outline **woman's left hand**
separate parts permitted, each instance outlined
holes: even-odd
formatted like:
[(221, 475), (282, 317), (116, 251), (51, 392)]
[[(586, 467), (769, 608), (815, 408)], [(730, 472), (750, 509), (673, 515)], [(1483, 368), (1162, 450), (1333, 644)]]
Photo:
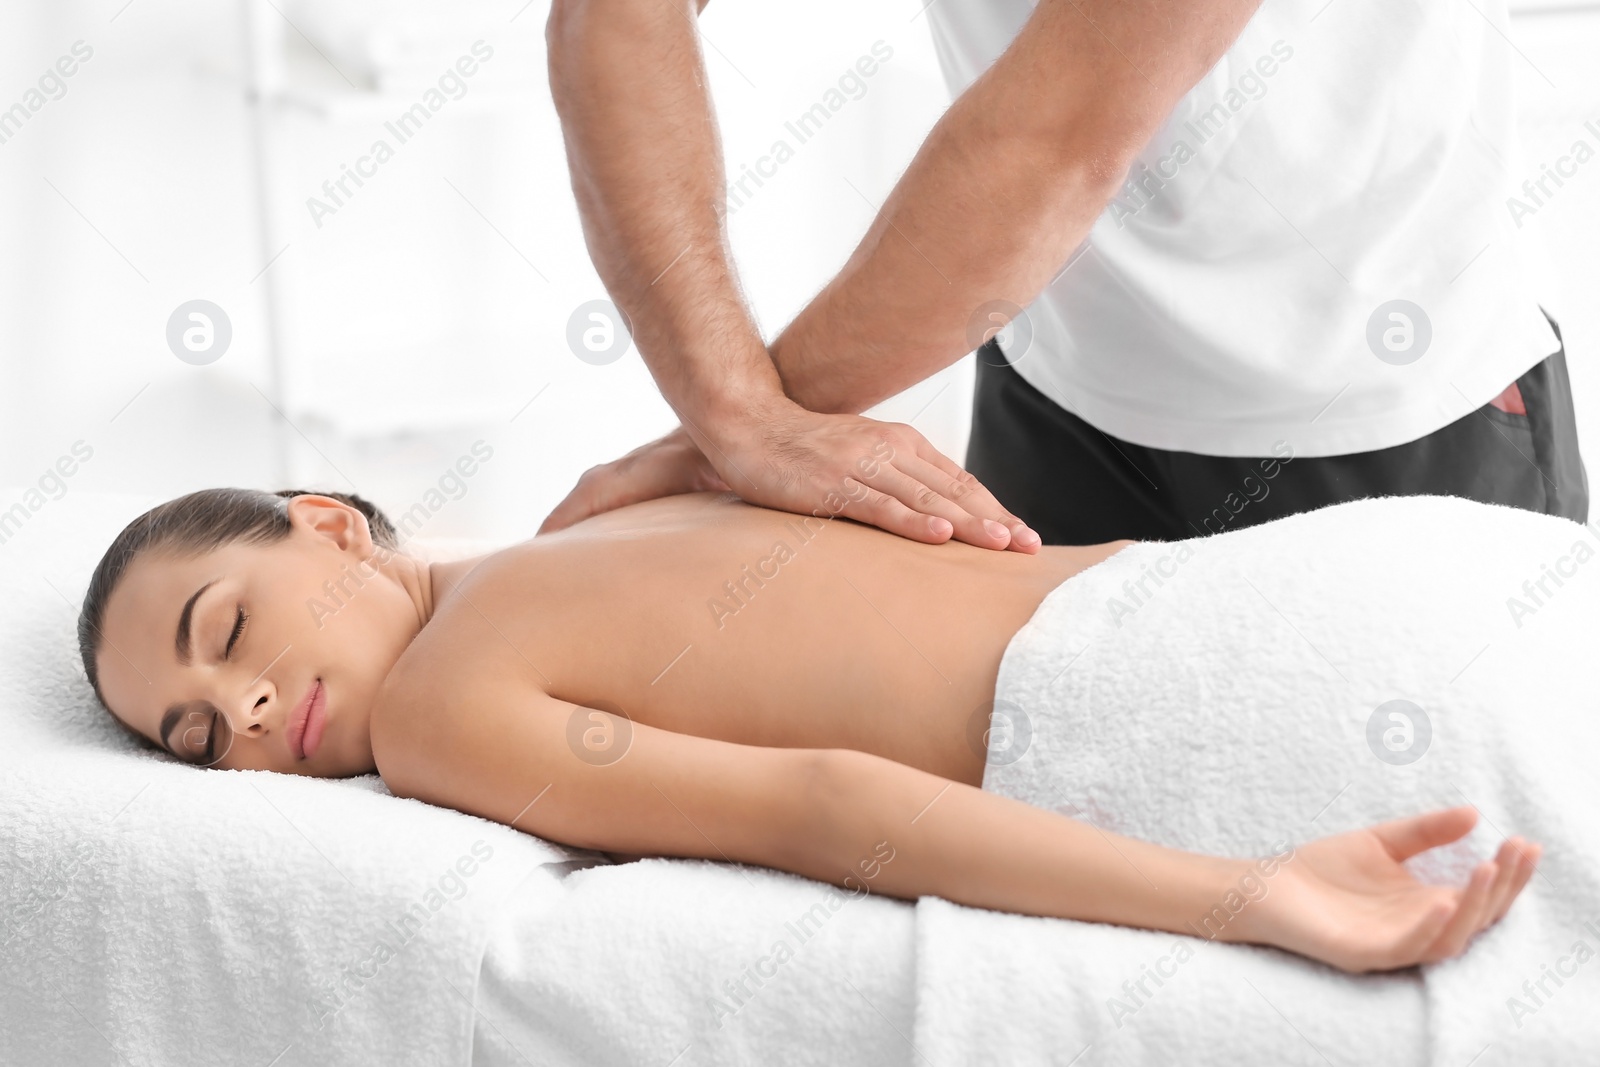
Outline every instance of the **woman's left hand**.
[(1503, 917), (1534, 872), (1542, 847), (1515, 836), (1505, 840), (1495, 858), (1476, 866), (1466, 887), (1428, 885), (1417, 880), (1402, 863), (1411, 856), (1461, 839), (1476, 825), (1477, 811), (1457, 806), (1316, 840), (1298, 848), (1268, 882), (1268, 893), (1245, 908), (1223, 939), (1275, 945), (1353, 972), (1390, 970), (1459, 956), (1474, 936)]

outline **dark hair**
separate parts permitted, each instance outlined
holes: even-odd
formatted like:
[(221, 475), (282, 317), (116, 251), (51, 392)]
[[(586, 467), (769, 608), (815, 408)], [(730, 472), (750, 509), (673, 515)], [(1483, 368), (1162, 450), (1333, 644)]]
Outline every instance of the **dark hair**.
[[(100, 689), (97, 658), (108, 600), (131, 563), (145, 551), (158, 550), (197, 555), (233, 543), (273, 544), (288, 536), (292, 528), (285, 504), (289, 498), (315, 492), (356, 508), (366, 517), (373, 543), (397, 551), (400, 543), (395, 527), (384, 513), (369, 501), (353, 494), (299, 490), (268, 491), (236, 488), (222, 488), (197, 491), (156, 506), (131, 522), (116, 537), (91, 576), (77, 625), (79, 648), (86, 676), (99, 702), (109, 710)], [(124, 728), (149, 745), (149, 740), (113, 715)]]

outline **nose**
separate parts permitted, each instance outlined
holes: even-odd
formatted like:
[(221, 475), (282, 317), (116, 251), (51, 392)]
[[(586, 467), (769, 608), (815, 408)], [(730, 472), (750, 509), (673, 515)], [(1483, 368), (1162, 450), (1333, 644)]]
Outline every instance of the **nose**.
[(264, 715), (271, 705), (272, 685), (264, 678), (258, 678), (248, 684), (244, 692), (219, 702), (218, 707), (222, 709), (235, 736), (259, 737), (265, 730)]

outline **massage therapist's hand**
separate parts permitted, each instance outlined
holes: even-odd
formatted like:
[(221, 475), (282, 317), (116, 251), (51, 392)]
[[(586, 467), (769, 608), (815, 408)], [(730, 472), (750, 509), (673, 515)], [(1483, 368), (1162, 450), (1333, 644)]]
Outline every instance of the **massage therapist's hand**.
[(542, 534), (564, 529), (592, 516), (642, 501), (683, 493), (730, 490), (681, 426), (663, 437), (636, 448), (617, 460), (591, 468), (581, 475), (576, 485), (548, 516), (537, 531)]
[(942, 543), (951, 537), (979, 547), (1037, 553), (1039, 536), (1008, 511), (971, 475), (942, 454), (911, 426), (844, 414), (817, 414), (783, 399), (748, 413), (736, 425), (721, 427), (708, 458), (681, 428), (615, 462), (591, 469), (547, 519), (539, 532), (555, 531), (602, 511), (662, 495), (708, 489), (731, 489), (752, 503), (800, 514), (842, 515), (924, 543)]
[(1458, 806), (1317, 840), (1301, 847), (1266, 881), (1267, 895), (1247, 905), (1239, 915), (1236, 929), (1222, 939), (1275, 945), (1354, 972), (1390, 970), (1459, 956), (1474, 936), (1502, 918), (1531, 877), (1542, 848), (1516, 836), (1505, 840), (1496, 857), (1477, 866), (1465, 887), (1428, 885), (1415, 879), (1401, 863), (1410, 857), (1461, 838), (1476, 824), (1476, 809)]

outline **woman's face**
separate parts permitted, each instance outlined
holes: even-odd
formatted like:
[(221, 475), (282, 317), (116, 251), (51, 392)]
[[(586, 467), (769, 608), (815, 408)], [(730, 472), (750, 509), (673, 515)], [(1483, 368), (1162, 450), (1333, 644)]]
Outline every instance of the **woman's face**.
[(229, 769), (261, 769), (323, 777), (341, 777), (374, 771), (368, 725), (373, 703), (391, 668), (424, 622), (415, 582), (402, 583), (402, 576), (418, 574), (408, 558), (375, 546), (360, 512), (331, 498), (307, 495), (288, 500), (291, 534), (274, 545), (232, 544), (193, 558), (150, 550), (131, 563), (108, 601), (98, 658), (102, 694), (114, 715), (187, 762)]

